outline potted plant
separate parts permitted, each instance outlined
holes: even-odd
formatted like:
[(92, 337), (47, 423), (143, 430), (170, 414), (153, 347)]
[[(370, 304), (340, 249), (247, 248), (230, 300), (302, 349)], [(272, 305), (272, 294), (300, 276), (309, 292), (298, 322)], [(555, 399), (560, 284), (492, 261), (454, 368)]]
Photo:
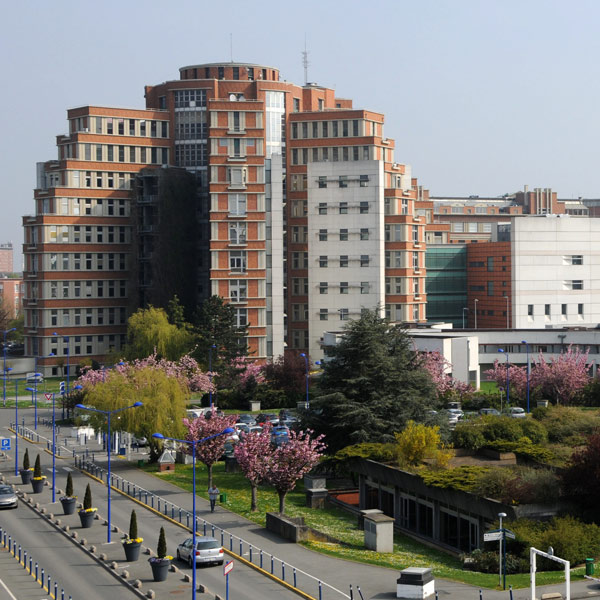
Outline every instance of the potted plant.
[(32, 485), (33, 493), (41, 493), (43, 489), (44, 481), (46, 477), (42, 475), (41, 465), (40, 460), (40, 456), (38, 453), (35, 463), (33, 473), (33, 477), (31, 480)]
[(166, 555), (167, 548), (164, 528), (161, 526), (157, 549), (157, 556), (149, 558), (148, 560), (151, 565), (154, 581), (157, 582), (166, 580), (171, 561), (173, 557)]
[(77, 497), (73, 495), (73, 487), (72, 476), (69, 471), (67, 478), (65, 496), (61, 497), (60, 499), (63, 509), (65, 515), (73, 514), (75, 509)]
[(33, 474), (33, 472), (30, 466), (30, 461), (28, 452), (28, 448), (26, 448), (23, 458), (22, 468), (20, 472), (23, 484), (27, 484), (31, 482)]
[(138, 560), (140, 552), (141, 544), (144, 538), (138, 537), (136, 510), (131, 511), (129, 530), (129, 534), (122, 541), (127, 561), (133, 562)]
[(83, 508), (79, 510), (79, 515), (81, 523), (82, 528), (89, 528), (92, 526), (96, 510), (98, 509), (92, 507), (92, 496), (90, 486), (88, 482), (86, 489), (83, 504)]

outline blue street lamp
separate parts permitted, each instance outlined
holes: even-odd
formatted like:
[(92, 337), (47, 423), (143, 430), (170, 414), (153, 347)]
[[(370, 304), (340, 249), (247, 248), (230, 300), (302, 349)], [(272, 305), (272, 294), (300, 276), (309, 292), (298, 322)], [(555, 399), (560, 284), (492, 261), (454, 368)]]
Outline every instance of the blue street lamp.
[(192, 509), (193, 517), (193, 525), (192, 529), (193, 541), (192, 545), (193, 549), (193, 554), (192, 575), (193, 579), (192, 594), (192, 600), (196, 599), (196, 517), (196, 471), (195, 467), (196, 463), (196, 446), (216, 437), (233, 433), (235, 430), (231, 427), (226, 427), (223, 431), (199, 440), (183, 440), (164, 436), (162, 433), (154, 433), (151, 437), (158, 439), (165, 440), (169, 440), (181, 443), (190, 444), (192, 448), (193, 480), (193, 505)]
[(209, 379), (210, 383), (209, 394), (209, 403), (211, 411), (212, 411), (213, 406), (212, 385), (212, 349), (216, 349), (216, 345), (212, 344), (209, 348)]
[[(68, 396), (69, 392), (70, 375), (69, 360), (69, 347), (70, 337), (68, 336), (61, 336), (66, 343), (66, 366), (67, 382), (66, 393)], [(54, 337), (55, 336), (59, 336), (57, 332), (53, 332)]]
[(497, 351), (506, 355), (506, 405), (508, 408), (510, 402), (509, 397), (510, 391), (509, 368), (509, 352), (502, 349), (500, 349)]
[(6, 406), (6, 376), (7, 372), (6, 363), (6, 353), (7, 347), (6, 349), (7, 337), (8, 333), (16, 330), (16, 328), (12, 328), (7, 330), (3, 330), (3, 372), (4, 376), (3, 397), (3, 406)]
[(523, 340), (522, 343), (526, 345), (527, 365), (527, 369), (526, 373), (527, 377), (527, 413), (531, 412), (530, 411), (530, 373), (529, 350), (529, 345), (527, 341)]
[(56, 462), (56, 438), (55, 415), (55, 395), (56, 394), (52, 393), (52, 503), (56, 502), (55, 501), (55, 493), (56, 485), (55, 481), (56, 477), (55, 460)]
[(82, 404), (77, 404), (75, 408), (99, 413), (107, 416), (108, 429), (107, 438), (108, 471), (107, 478), (108, 518), (107, 539), (107, 543), (111, 543), (111, 462), (110, 458), (111, 448), (111, 416), (116, 413), (118, 413), (131, 408), (136, 408), (142, 406), (143, 402), (136, 402), (132, 405), (110, 411), (106, 411), (86, 406)]

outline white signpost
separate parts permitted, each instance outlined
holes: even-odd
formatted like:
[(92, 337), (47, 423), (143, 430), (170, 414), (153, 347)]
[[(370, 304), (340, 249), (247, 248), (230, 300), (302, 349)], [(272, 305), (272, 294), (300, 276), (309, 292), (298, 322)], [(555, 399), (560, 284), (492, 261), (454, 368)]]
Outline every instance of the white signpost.
[(224, 566), (223, 571), (224, 575), (226, 578), (226, 600), (229, 600), (229, 575), (231, 571), (232, 571), (234, 566), (234, 562), (232, 560), (227, 562)]
[(564, 564), (565, 572), (566, 596), (565, 595), (566, 600), (571, 600), (570, 591), (570, 562), (555, 556), (548, 552), (544, 552), (533, 547), (530, 547), (530, 571), (531, 593), (531, 598), (535, 599), (535, 584), (536, 562), (536, 554), (555, 561)]

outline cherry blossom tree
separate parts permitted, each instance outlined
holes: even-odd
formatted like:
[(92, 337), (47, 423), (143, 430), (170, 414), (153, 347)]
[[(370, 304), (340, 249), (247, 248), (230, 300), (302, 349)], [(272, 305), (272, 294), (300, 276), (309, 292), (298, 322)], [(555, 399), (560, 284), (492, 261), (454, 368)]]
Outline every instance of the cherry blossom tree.
[(454, 378), (448, 373), (452, 368), (452, 364), (438, 351), (432, 352), (420, 352), (419, 356), (421, 360), (421, 367), (425, 369), (430, 375), (440, 397), (446, 397), (452, 395), (458, 395), (462, 398), (463, 396), (472, 394), (474, 391), (473, 387), (469, 384)]
[(244, 357), (238, 357), (231, 362), (231, 366), (238, 371), (239, 380), (242, 385), (246, 385), (246, 384), (250, 378), (254, 378), (257, 384), (261, 384), (265, 381), (264, 370), (264, 365)]
[(263, 426), (262, 431), (258, 432), (249, 433), (243, 436), (241, 440), (235, 447), (234, 454), (241, 469), (251, 486), (251, 512), (257, 512), (257, 490), (260, 483), (265, 480), (269, 467), (269, 461), (274, 449), (271, 443), (271, 424), (268, 420)]
[(530, 378), (531, 386), (539, 389), (546, 396), (555, 400), (557, 404), (570, 404), (590, 381), (590, 370), (591, 364), (588, 364), (589, 349), (584, 353), (577, 346), (574, 350), (570, 345), (567, 351), (551, 358), (549, 362), (545, 360), (543, 355), (540, 351), (538, 362), (534, 362)]
[[(238, 415), (230, 415), (218, 416), (214, 411), (208, 419), (204, 415), (194, 419), (183, 418), (183, 424), (188, 429), (185, 435), (185, 439), (190, 441), (194, 440), (198, 441), (211, 436), (216, 435), (217, 436), (200, 444), (196, 444), (196, 458), (202, 462), (207, 466), (208, 474), (208, 488), (212, 487), (212, 470), (213, 464), (219, 460), (223, 454), (225, 444), (227, 437), (226, 435), (217, 435), (229, 427), (233, 427), (237, 420)], [(187, 444), (186, 452), (191, 453), (191, 446)]]
[[(517, 397), (522, 400), (526, 397), (527, 389), (527, 366), (521, 367), (509, 364), (508, 369), (510, 397)], [(493, 368), (486, 370), (485, 374), (488, 380), (496, 383), (499, 389), (506, 393), (507, 381), (507, 371), (506, 362), (497, 359), (494, 363)], [(530, 372), (530, 390), (534, 389), (532, 382), (532, 375)]]
[(308, 430), (304, 432), (290, 431), (288, 442), (276, 448), (269, 457), (265, 480), (276, 489), (279, 497), (279, 511), (282, 515), (285, 511), (285, 498), (288, 492), (294, 489), (297, 481), (310, 471), (318, 462), (326, 447), (322, 435), (315, 438), (311, 438), (312, 431)]

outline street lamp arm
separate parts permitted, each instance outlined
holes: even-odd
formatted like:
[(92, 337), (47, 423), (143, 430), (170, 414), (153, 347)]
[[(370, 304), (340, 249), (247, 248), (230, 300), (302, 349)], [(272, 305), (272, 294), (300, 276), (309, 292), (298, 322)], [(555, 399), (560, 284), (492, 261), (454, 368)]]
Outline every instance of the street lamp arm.
[(137, 402), (132, 405), (113, 410), (107, 411), (99, 409), (93, 407), (89, 407), (82, 404), (76, 404), (76, 408), (89, 411), (96, 412), (107, 415), (116, 413), (132, 408), (143, 406), (143, 402)]
[(176, 438), (169, 437), (164, 435), (160, 433), (156, 433), (152, 434), (152, 437), (158, 439), (174, 441), (176, 442), (190, 444), (199, 444), (220, 436), (229, 434), (234, 433), (235, 429), (231, 427), (227, 427), (222, 431), (207, 437), (200, 440), (184, 440)]

